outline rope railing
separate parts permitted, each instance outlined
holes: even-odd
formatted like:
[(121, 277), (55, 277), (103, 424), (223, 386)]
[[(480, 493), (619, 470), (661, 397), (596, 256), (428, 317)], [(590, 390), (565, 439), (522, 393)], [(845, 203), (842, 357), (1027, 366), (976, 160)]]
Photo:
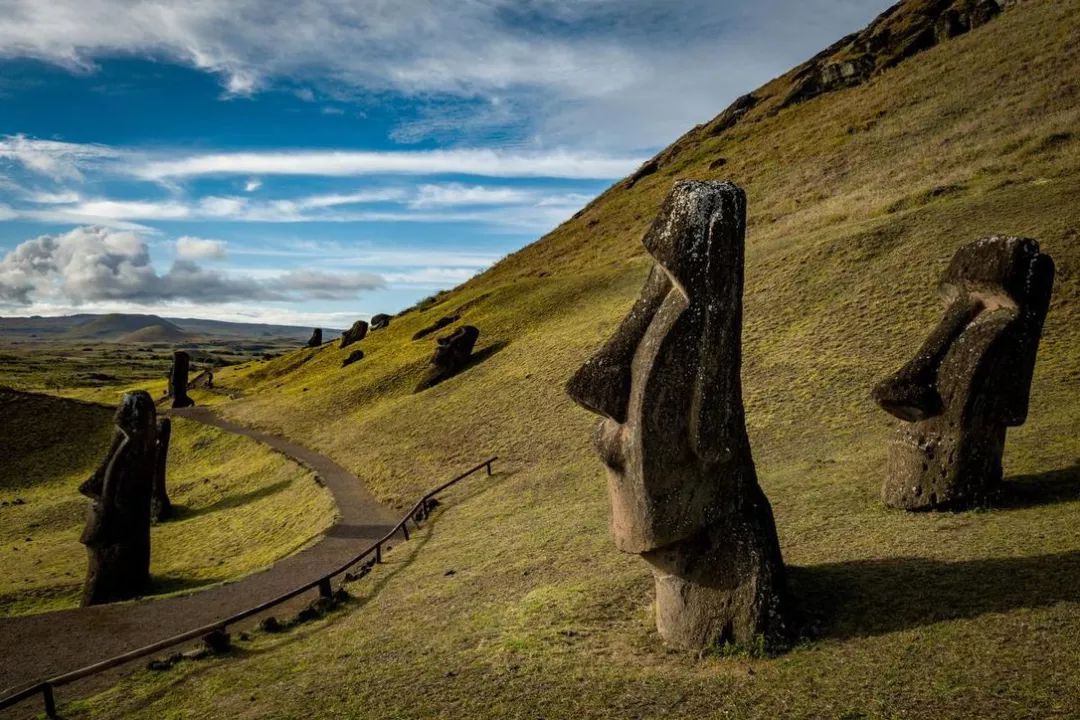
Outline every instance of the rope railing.
[(411, 519), (416, 527), (420, 527), (420, 521), (427, 517), (432, 499), (438, 494), (486, 467), (488, 477), (492, 475), (492, 465), (499, 457), (493, 456), (426, 493), (402, 518), (393, 528), (373, 544), (329, 573), (274, 598), (225, 618), (93, 664), (39, 681), (0, 699), (0, 709), (8, 708), (38, 694), (42, 695), (46, 716), (58, 719), (54, 689), (177, 645), (225, 631), (227, 627), (264, 612), (310, 590), (317, 588), (321, 596), (328, 598), (333, 594), (332, 579), (374, 554), (376, 563), (382, 562), (383, 547), (400, 532), (407, 541), (409, 537), (408, 523)]

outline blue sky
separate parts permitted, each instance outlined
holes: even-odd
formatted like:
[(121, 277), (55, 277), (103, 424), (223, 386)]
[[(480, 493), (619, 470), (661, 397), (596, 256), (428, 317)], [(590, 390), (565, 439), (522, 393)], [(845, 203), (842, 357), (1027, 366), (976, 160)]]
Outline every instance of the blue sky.
[(149, 0), (0, 0), (0, 272), (0, 315), (125, 311), (340, 327), (373, 313), (396, 311), (441, 288), (451, 287), (551, 229), (691, 126), (710, 119), (730, 102), (870, 20), (888, 4), (875, 0), (650, 0), (352, 0), (204, 0), (182, 4)]

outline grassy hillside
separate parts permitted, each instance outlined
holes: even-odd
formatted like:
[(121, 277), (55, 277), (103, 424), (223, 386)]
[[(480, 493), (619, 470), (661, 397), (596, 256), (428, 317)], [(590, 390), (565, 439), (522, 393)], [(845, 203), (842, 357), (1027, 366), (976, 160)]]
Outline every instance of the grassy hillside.
[[(334, 457), (388, 499), (402, 502), (474, 460), (495, 452), (504, 458), (498, 477), (466, 485), (416, 542), (393, 549), (389, 564), (350, 588), (364, 606), (287, 636), (258, 637), (238, 656), (136, 677), (69, 710), (72, 718), (103, 712), (135, 717), (291, 718), (304, 716), (393, 717), (1069, 718), (1080, 715), (1080, 402), (1080, 130), (1080, 0), (1031, 0), (969, 33), (938, 45), (857, 85), (783, 107), (766, 102), (718, 133), (716, 120), (682, 138), (654, 172), (614, 187), (563, 226), (464, 286), (398, 318), (360, 343), (366, 358), (342, 369), (347, 351), (330, 345), (221, 371), (215, 382), (245, 395), (220, 407), (225, 415), (293, 437)], [(595, 419), (571, 404), (561, 390), (566, 379), (612, 330), (632, 303), (648, 268), (639, 239), (676, 178), (729, 178), (746, 187), (750, 203), (744, 343), (744, 388), (748, 423), (761, 483), (772, 501), (794, 592), (806, 615), (803, 641), (779, 658), (688, 656), (661, 647), (650, 618), (652, 579), (643, 561), (617, 553), (606, 534), (607, 502), (601, 465), (588, 446)], [(1005, 463), (1010, 489), (996, 507), (977, 512), (914, 515), (885, 509), (878, 500), (892, 420), (868, 398), (872, 384), (907, 359), (941, 315), (935, 282), (958, 245), (995, 232), (1033, 236), (1057, 262), (1058, 278), (1036, 370), (1030, 419), (1009, 434)], [(479, 326), (482, 362), (430, 390), (414, 395), (434, 343), (410, 337), (442, 316)]]
[[(155, 594), (181, 591), (233, 578), (263, 567), (299, 548), (331, 524), (335, 510), (329, 493), (314, 483), (311, 473), (257, 443), (181, 418), (174, 419), (169, 476), (170, 499), (178, 506), (178, 518), (153, 528), (151, 570)], [(4, 467), (0, 490), (0, 615), (20, 614), (75, 606), (86, 571), (86, 550), (79, 542), (88, 502), (76, 489), (101, 460), (112, 436), (112, 410), (101, 406), (0, 390), (0, 453)]]

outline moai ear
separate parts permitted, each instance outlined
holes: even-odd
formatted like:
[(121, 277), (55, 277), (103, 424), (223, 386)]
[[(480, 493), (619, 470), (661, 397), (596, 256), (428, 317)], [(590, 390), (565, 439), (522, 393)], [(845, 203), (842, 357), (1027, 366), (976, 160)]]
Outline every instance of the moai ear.
[(658, 309), (673, 287), (668, 275), (660, 266), (654, 265), (634, 306), (611, 338), (574, 373), (565, 386), (569, 397), (586, 409), (620, 423), (626, 422), (629, 399), (631, 390), (632, 362), (638, 347)]

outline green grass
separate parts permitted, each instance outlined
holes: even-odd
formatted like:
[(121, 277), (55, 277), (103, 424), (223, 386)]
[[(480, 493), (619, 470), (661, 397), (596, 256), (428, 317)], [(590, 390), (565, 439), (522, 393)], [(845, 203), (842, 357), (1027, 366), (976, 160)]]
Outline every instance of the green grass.
[[(924, 53), (868, 83), (769, 115), (761, 112), (717, 137), (690, 137), (676, 161), (628, 189), (617, 186), (560, 228), (457, 290), (399, 318), (361, 343), (366, 358), (342, 370), (343, 351), (331, 346), (223, 370), (217, 381), (245, 396), (220, 407), (228, 417), (283, 433), (326, 453), (364, 478), (382, 498), (399, 504), (489, 453), (502, 456), (497, 478), (469, 480), (414, 542), (397, 547), (371, 576), (351, 586), (360, 607), (281, 636), (257, 636), (231, 657), (133, 676), (115, 689), (66, 709), (71, 718), (117, 713), (129, 718), (259, 718), (326, 717), (615, 718), (1068, 718), (1080, 716), (1080, 411), (1080, 143), (1067, 131), (1080, 125), (1080, 1), (1032, 0), (981, 29)], [(589, 447), (594, 418), (570, 403), (561, 390), (567, 377), (604, 340), (629, 308), (648, 269), (639, 240), (674, 178), (722, 175), (745, 185), (750, 199), (743, 371), (747, 418), (759, 476), (771, 502), (807, 637), (776, 659), (681, 654), (660, 645), (650, 615), (652, 580), (642, 560), (617, 553), (607, 535), (607, 501), (601, 466)], [(1036, 236), (1058, 264), (1058, 279), (1037, 366), (1029, 423), (1009, 433), (1005, 462), (1010, 491), (999, 507), (979, 512), (913, 515), (883, 508), (878, 497), (893, 420), (870, 402), (871, 385), (906, 360), (941, 315), (935, 282), (958, 245), (995, 232)], [(494, 348), (483, 361), (429, 391), (412, 394), (434, 343), (409, 339), (415, 331), (471, 302), (460, 320), (482, 329), (478, 349)], [(730, 161), (719, 172), (707, 169), (721, 155)]]
[[(314, 482), (310, 472), (256, 442), (177, 417), (174, 422), (170, 459), (169, 492), (178, 512), (177, 518), (153, 527), (151, 569), (154, 595), (178, 592), (242, 576), (295, 551), (331, 524), (335, 510), (329, 493)], [(40, 396), (26, 396), (14, 401), (5, 395), (0, 426), (6, 474), (0, 480), (0, 499), (24, 503), (0, 508), (0, 615), (14, 615), (76, 606), (86, 568), (86, 550), (79, 542), (88, 502), (76, 489), (102, 458), (112, 434), (110, 408)]]

